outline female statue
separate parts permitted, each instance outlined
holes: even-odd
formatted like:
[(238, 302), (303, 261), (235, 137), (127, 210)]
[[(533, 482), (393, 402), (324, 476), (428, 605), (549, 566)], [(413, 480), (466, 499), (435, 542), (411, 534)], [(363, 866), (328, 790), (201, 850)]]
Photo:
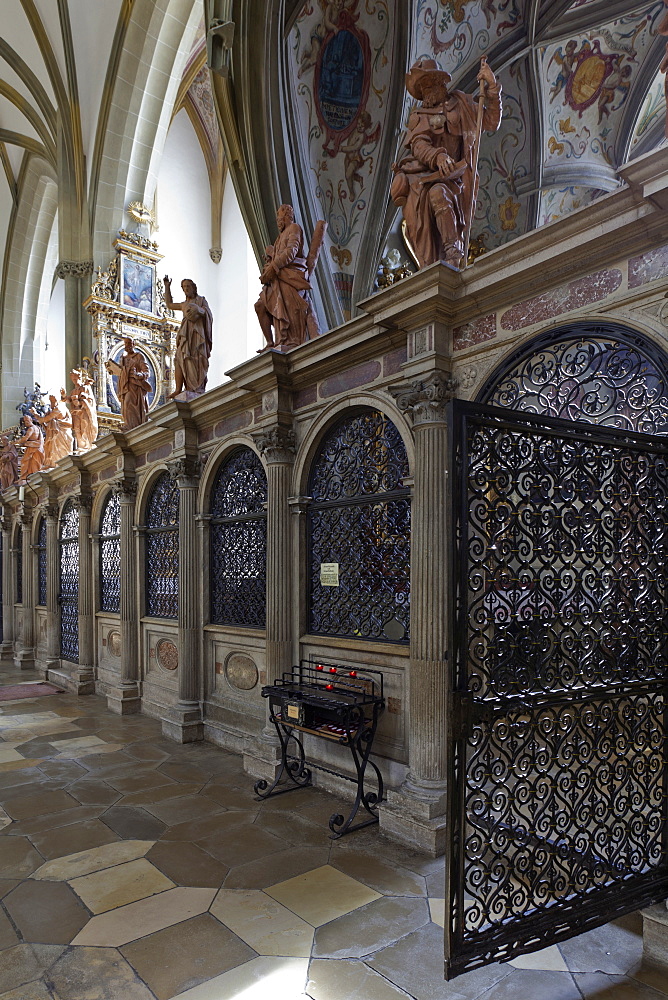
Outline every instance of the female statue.
[(61, 458), (72, 454), (74, 444), (72, 432), (72, 421), (63, 401), (59, 402), (54, 395), (49, 395), (50, 408), (42, 417), (32, 408), (31, 413), (34, 420), (45, 427), (44, 460), (44, 468), (52, 468)]
[(98, 422), (96, 405), (94, 395), (91, 388), (92, 380), (85, 372), (74, 369), (69, 373), (74, 386), (70, 393), (66, 394), (64, 389), (61, 389), (61, 400), (69, 403), (72, 420), (72, 425), (78, 453), (85, 452), (93, 448), (98, 432)]

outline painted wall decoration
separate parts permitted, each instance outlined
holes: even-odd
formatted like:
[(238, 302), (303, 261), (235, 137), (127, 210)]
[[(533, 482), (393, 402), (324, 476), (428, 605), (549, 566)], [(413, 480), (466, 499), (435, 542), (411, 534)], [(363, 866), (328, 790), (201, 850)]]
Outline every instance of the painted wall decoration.
[(392, 67), (394, 0), (308, 0), (303, 7), (288, 38), (289, 70), (293, 92), (297, 95), (296, 108), (298, 139), (310, 172), (311, 192), (317, 213), (328, 222), (325, 255), (331, 269), (344, 317), (349, 317), (352, 307), (351, 297), (356, 264), (364, 234), (372, 185), (381, 182), (377, 151), (387, 113), (387, 93)]
[(473, 238), (484, 237), (484, 245), (488, 250), (517, 237), (527, 229), (529, 215), (528, 195), (521, 192), (531, 188), (530, 177), (532, 162), (533, 123), (526, 107), (528, 67), (524, 61), (518, 61), (498, 75), (503, 88), (503, 116), (500, 130), (493, 135), (483, 134), (479, 164), (480, 186), (472, 234)]
[(593, 188), (576, 185), (571, 186), (547, 188), (542, 190), (538, 217), (538, 225), (544, 225), (550, 223), (565, 215), (591, 204), (595, 200), (606, 192)]
[(648, 11), (622, 17), (596, 30), (542, 48), (543, 101), (546, 127), (546, 147), (544, 154), (546, 164), (581, 161), (593, 162), (609, 167), (611, 179), (617, 165), (614, 161), (615, 143), (632, 83), (655, 36), (658, 18), (663, 8), (662, 0), (657, 0)]
[(635, 124), (630, 143), (629, 151), (632, 156), (636, 148), (659, 123), (663, 124), (666, 116), (666, 100), (664, 83), (665, 79), (663, 73), (658, 73), (646, 96)]
[(154, 293), (154, 266), (133, 260), (122, 253), (121, 258), (121, 301), (123, 305), (151, 313), (153, 309)]
[(417, 0), (417, 16), (414, 46), (411, 62), (424, 55), (433, 57), (455, 78), (469, 68), (498, 41), (520, 24), (521, 12), (519, 0)]

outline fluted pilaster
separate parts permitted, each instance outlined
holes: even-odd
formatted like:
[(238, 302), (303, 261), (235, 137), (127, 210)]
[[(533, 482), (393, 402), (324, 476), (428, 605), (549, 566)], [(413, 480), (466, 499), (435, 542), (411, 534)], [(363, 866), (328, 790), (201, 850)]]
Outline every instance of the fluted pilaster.
[(92, 679), (94, 671), (94, 600), (92, 547), (90, 538), (91, 526), (92, 494), (83, 494), (74, 498), (79, 510), (79, 591), (78, 601), (79, 621), (78, 625), (79, 637), (79, 680)]
[(47, 571), (47, 669), (54, 669), (60, 665), (60, 616), (58, 598), (60, 590), (60, 565), (58, 508), (55, 503), (49, 503), (42, 508), (46, 521)]
[(12, 658), (13, 653), (14, 625), (14, 583), (12, 569), (11, 538), (11, 522), (6, 516), (2, 521), (2, 603), (3, 625), (3, 639), (0, 654), (4, 657)]
[(199, 631), (198, 626), (199, 562), (197, 544), (196, 508), (199, 468), (198, 460), (186, 457), (170, 463), (168, 471), (179, 487), (179, 590), (178, 613), (178, 661), (179, 705), (187, 710), (199, 709)]
[(108, 708), (117, 713), (125, 715), (139, 711), (140, 703), (138, 681), (139, 676), (137, 588), (134, 529), (135, 502), (138, 484), (133, 479), (123, 478), (112, 485), (118, 496), (120, 507), (120, 553), (121, 559), (119, 624), (121, 638), (120, 683), (109, 687), (106, 692)]
[(16, 659), (17, 664), (23, 669), (34, 669), (34, 612), (35, 600), (34, 571), (31, 536), (32, 532), (32, 510), (24, 506), (21, 512), (22, 538), (22, 585), (23, 607), (23, 625), (21, 642)]

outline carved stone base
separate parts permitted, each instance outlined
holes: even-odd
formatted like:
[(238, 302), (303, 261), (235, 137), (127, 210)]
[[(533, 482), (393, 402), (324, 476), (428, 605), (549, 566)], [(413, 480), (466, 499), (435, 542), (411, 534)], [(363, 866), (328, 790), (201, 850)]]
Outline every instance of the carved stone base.
[(280, 766), (281, 755), (278, 740), (271, 741), (262, 739), (254, 741), (243, 753), (243, 764), (245, 773), (257, 779), (264, 779), (271, 783), (275, 780)]
[(12, 641), (5, 641), (0, 644), (0, 659), (5, 660), (13, 660), (14, 654), (14, 650)]
[(445, 797), (443, 793), (418, 795), (409, 790), (412, 786), (407, 782), (397, 791), (390, 789), (387, 794), (387, 801), (382, 804), (379, 811), (381, 832), (388, 837), (437, 858), (444, 854), (446, 845)]
[(14, 655), (14, 665), (21, 670), (35, 670), (35, 661), (34, 650), (31, 648), (21, 649), (17, 654)]
[(141, 699), (137, 685), (133, 684), (131, 685), (105, 685), (103, 691), (104, 696), (106, 697), (108, 709), (115, 714), (124, 715), (137, 714), (141, 708)]
[(203, 724), (199, 706), (177, 705), (161, 710), (162, 734), (176, 742), (183, 744), (203, 740)]
[(642, 911), (643, 923), (643, 964), (661, 970), (666, 977), (665, 983), (668, 979), (668, 902), (658, 904)]
[(93, 671), (89, 668), (78, 666), (74, 664), (66, 664), (55, 662), (60, 665), (47, 668), (47, 680), (63, 688), (69, 693), (81, 696), (95, 694), (95, 684)]
[(187, 391), (183, 391), (172, 398), (179, 401), (188, 402), (198, 398), (203, 394), (197, 392)]

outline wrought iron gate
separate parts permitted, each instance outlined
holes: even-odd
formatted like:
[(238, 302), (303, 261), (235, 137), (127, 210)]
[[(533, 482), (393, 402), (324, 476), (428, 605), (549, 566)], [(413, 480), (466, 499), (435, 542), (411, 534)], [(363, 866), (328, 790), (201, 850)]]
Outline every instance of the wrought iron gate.
[(60, 652), (63, 659), (75, 663), (79, 663), (79, 646), (78, 627), (79, 621), (78, 604), (79, 582), (79, 510), (70, 499), (65, 506), (60, 519), (60, 591), (59, 600), (61, 612), (61, 633)]
[(667, 725), (664, 703), (668, 692), (668, 440), (473, 404), (454, 403), (455, 488), (452, 747), (449, 784), (450, 862), (447, 867), (446, 978), (565, 939), (668, 896)]

